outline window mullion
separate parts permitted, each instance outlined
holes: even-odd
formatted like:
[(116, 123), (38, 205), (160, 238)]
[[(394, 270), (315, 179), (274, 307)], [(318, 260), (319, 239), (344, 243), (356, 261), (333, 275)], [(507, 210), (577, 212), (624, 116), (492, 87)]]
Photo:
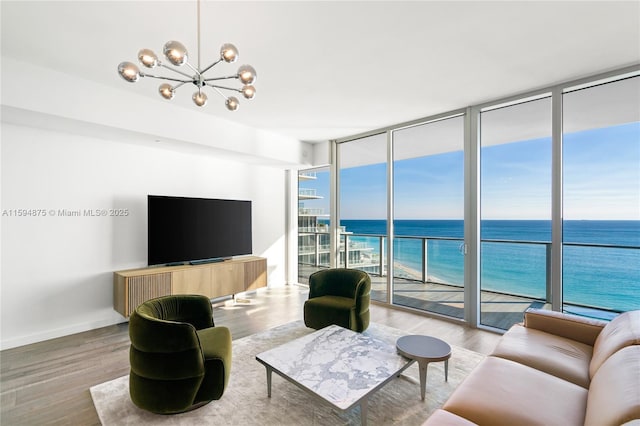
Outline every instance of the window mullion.
[(562, 269), (563, 257), (562, 253), (563, 235), (563, 172), (562, 168), (563, 164), (562, 156), (563, 152), (562, 142), (563, 138), (563, 130), (562, 91), (559, 86), (552, 91), (552, 205), (552, 241), (551, 264), (551, 292), (552, 310), (557, 311), (562, 311), (563, 301), (562, 274)]

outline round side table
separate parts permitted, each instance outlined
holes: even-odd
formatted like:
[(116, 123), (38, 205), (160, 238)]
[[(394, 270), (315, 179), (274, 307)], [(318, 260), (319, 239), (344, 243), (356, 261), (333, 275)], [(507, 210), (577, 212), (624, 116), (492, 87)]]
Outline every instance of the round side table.
[(398, 339), (396, 344), (398, 353), (403, 356), (412, 360), (418, 362), (420, 379), (421, 395), (421, 400), (425, 399), (427, 368), (429, 363), (445, 361), (445, 381), (448, 381), (448, 361), (451, 356), (451, 348), (449, 344), (435, 337), (420, 335), (408, 335)]

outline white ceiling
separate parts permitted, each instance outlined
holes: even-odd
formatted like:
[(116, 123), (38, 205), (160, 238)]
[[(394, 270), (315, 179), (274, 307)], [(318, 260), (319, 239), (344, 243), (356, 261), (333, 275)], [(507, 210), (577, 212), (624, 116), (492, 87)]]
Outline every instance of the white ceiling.
[[(256, 100), (243, 102), (238, 112), (227, 112), (220, 97), (211, 91), (205, 112), (251, 126), (291, 136), (304, 141), (318, 141), (346, 136), (610, 70), (640, 63), (640, 1), (496, 2), (474, 1), (353, 2), (309, 1), (288, 2), (202, 1), (202, 62), (208, 64), (217, 57), (220, 44), (232, 41), (241, 52), (238, 64), (219, 64), (220, 74), (233, 74), (239, 64), (248, 63), (258, 69)], [(121, 80), (115, 69), (120, 61), (135, 61), (138, 49), (148, 47), (159, 53), (167, 40), (178, 40), (187, 46), (194, 61), (197, 56), (196, 1), (9, 1), (1, 0), (2, 55), (48, 67), (119, 88), (124, 85), (156, 102), (167, 102), (157, 95), (157, 80), (143, 79), (134, 86)], [(173, 101), (187, 108), (196, 108), (191, 102), (192, 88), (182, 87)]]

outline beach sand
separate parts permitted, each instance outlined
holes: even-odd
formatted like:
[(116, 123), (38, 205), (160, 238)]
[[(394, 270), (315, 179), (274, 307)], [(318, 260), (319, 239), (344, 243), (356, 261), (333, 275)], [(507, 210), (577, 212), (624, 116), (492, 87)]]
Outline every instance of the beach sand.
[[(422, 281), (422, 273), (399, 262), (394, 262), (394, 276), (398, 278), (402, 278), (420, 281)], [(449, 285), (453, 285), (444, 280), (432, 275), (428, 275), (426, 282), (441, 284)]]

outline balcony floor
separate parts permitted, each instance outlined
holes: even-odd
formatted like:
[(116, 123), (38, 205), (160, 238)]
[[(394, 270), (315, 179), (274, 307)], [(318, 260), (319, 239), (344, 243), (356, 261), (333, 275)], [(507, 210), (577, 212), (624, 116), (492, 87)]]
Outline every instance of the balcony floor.
[[(394, 305), (407, 307), (460, 319), (464, 319), (464, 291), (462, 287), (433, 283), (424, 283), (417, 281), (400, 278), (395, 278), (394, 285)], [(550, 304), (528, 298), (490, 292), (481, 291), (481, 309), (480, 322), (484, 325), (506, 330), (515, 324), (523, 321), (523, 314), (529, 307), (551, 309)], [(372, 283), (372, 300), (386, 302), (386, 277), (371, 275)], [(304, 265), (299, 265), (299, 283), (308, 284), (307, 276), (320, 268)]]

